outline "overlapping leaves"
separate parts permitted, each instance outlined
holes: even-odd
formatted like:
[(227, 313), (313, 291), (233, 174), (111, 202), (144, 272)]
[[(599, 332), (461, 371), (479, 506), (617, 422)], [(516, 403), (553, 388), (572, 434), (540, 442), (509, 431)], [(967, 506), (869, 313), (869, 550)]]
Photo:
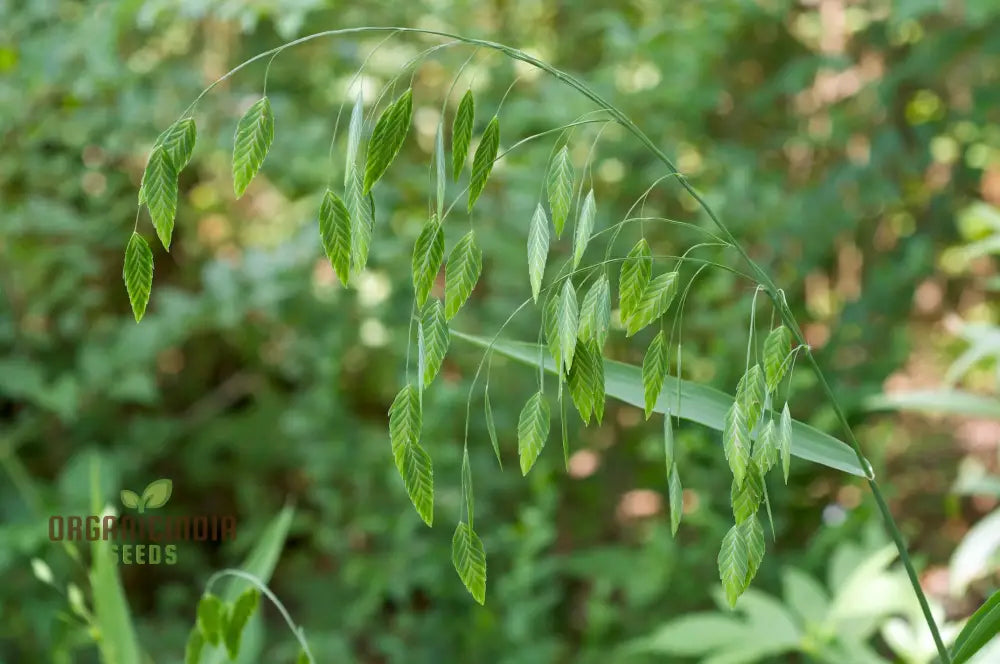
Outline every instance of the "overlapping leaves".
[(421, 518), (429, 527), (433, 522), (433, 475), (431, 458), (419, 443), (419, 438), (422, 425), (422, 415), (418, 390), (411, 384), (407, 384), (397, 395), (389, 410), (389, 424), (391, 445), (394, 461), (408, 495)]

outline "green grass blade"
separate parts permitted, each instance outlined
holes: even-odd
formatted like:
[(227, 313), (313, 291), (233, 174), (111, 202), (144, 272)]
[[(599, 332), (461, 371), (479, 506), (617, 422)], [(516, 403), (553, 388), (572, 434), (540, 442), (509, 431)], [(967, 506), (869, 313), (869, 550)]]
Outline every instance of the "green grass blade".
[[(292, 506), (286, 506), (267, 526), (257, 540), (257, 544), (238, 568), (256, 577), (265, 585), (269, 582), (284, 546), (294, 512)], [(260, 610), (252, 615), (244, 630), (240, 652), (237, 662), (243, 664), (260, 661), (260, 653), (264, 645), (263, 626)], [(247, 589), (253, 587), (250, 582), (237, 578), (228, 578), (218, 593), (224, 601), (233, 602)], [(223, 645), (213, 646), (206, 644), (201, 659), (201, 664), (226, 664), (230, 661)]]
[[(683, 419), (699, 423), (719, 431), (723, 430), (726, 412), (734, 401), (734, 397), (713, 388), (666, 375), (663, 389), (653, 408), (654, 412), (665, 413), (669, 407), (671, 413)], [(794, 456), (858, 476), (866, 476), (853, 450), (843, 442), (804, 423), (792, 421), (793, 438), (791, 450)], [(644, 394), (640, 367), (605, 359), (606, 394), (640, 408), (644, 407)], [(536, 345), (499, 339), (493, 345), (494, 351), (522, 363), (537, 367), (541, 356)], [(490, 346), (490, 339), (453, 331), (455, 337), (485, 348)], [(556, 374), (556, 367), (550, 357), (544, 357), (545, 371)], [(679, 388), (680, 404), (676, 403)]]
[[(98, 540), (92, 543), (92, 563), (90, 578), (94, 599), (94, 617), (100, 632), (99, 646), (102, 664), (134, 664), (142, 661), (141, 653), (124, 591), (118, 572), (118, 564), (113, 558), (109, 542)], [(91, 461), (91, 514), (102, 514), (105, 502), (100, 494), (100, 462), (95, 456)]]

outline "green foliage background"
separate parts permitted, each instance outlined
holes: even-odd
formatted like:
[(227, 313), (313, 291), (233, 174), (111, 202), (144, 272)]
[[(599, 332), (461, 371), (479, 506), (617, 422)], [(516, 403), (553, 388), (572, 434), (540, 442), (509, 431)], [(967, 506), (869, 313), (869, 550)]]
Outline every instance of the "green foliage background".
[[(437, 527), (427, 530), (411, 507), (391, 461), (385, 411), (403, 380), (410, 309), (409, 255), (430, 206), (428, 168), (442, 95), (470, 50), (443, 50), (414, 75), (414, 126), (403, 150), (376, 191), (376, 232), (368, 271), (351, 291), (337, 286), (320, 246), (315, 217), (324, 187), (343, 173), (327, 159), (331, 132), (355, 70), (382, 35), (311, 41), (278, 57), (266, 86), (276, 117), (275, 139), (262, 171), (241, 200), (234, 201), (229, 169), (234, 123), (262, 90), (263, 64), (246, 69), (198, 106), (199, 145), (184, 175), (172, 252), (156, 246), (153, 297), (142, 325), (133, 322), (120, 274), (143, 166), (152, 143), (204, 86), (247, 57), (312, 31), (363, 25), (410, 25), (444, 29), (512, 44), (579, 75), (619, 105), (669, 153), (787, 293), (894, 500), (893, 507), (927, 564), (940, 564), (984, 507), (945, 495), (964, 451), (949, 423), (867, 416), (859, 406), (901, 370), (934, 375), (951, 349), (938, 324), (950, 311), (997, 323), (997, 301), (937, 257), (956, 240), (955, 214), (976, 200), (1000, 203), (1000, 11), (987, 2), (822, 2), (701, 0), (655, 3), (418, 0), (406, 2), (42, 1), (0, 4), (0, 643), (0, 662), (96, 662), (92, 641), (57, 591), (27, 573), (31, 557), (50, 564), (58, 586), (85, 585), (83, 568), (47, 539), (47, 515), (88, 512), (90, 460), (101, 459), (105, 500), (164, 476), (175, 483), (168, 513), (236, 513), (240, 536), (234, 545), (183, 547), (176, 566), (120, 567), (143, 647), (158, 662), (178, 662), (203, 583), (212, 571), (239, 562), (287, 500), (298, 507), (272, 586), (307, 632), (321, 662), (605, 662), (624, 643), (679, 615), (711, 605), (719, 542), (728, 527), (729, 474), (715, 433), (686, 425), (676, 432), (688, 507), (677, 539), (671, 539), (657, 421), (644, 424), (639, 410), (609, 401), (603, 426), (584, 429), (571, 414), (571, 446), (595, 471), (564, 473), (556, 429), (530, 477), (519, 477), (515, 446), (516, 414), (535, 388), (531, 371), (496, 360), (490, 385), (506, 471), (498, 472), (477, 396), (469, 429), (479, 532), (489, 556), (487, 605), (474, 605), (450, 565), (450, 541), (460, 508), (461, 416), (480, 352), (456, 340), (424, 404), (424, 442), (435, 461)], [(473, 297), (453, 323), (459, 330), (488, 335), (529, 295), (524, 242), (552, 141), (536, 141), (499, 162), (473, 215), (485, 269)], [(794, 462), (790, 485), (770, 490), (777, 538), (755, 584), (773, 589), (786, 562), (820, 574), (836, 541), (855, 538), (872, 516), (850, 477)], [(751, 290), (724, 271), (703, 272), (689, 299), (683, 326), (685, 376), (732, 391), (743, 369)], [(521, 76), (501, 111), (501, 147), (592, 110), (558, 83), (514, 67), (496, 54), (479, 53), (470, 69), (477, 98), (477, 137), (513, 79)], [(597, 142), (592, 170), (600, 229), (613, 223), (662, 171), (624, 132), (609, 126)], [(380, 49), (366, 68), (366, 89), (375, 92), (429, 41), (399, 37)], [(795, 416), (830, 429), (833, 415), (804, 371), (795, 374)], [(651, 194), (646, 211), (699, 222), (692, 200), (669, 181)], [(266, 607), (269, 631), (260, 661), (293, 661), (297, 647)], [(698, 236), (665, 226), (646, 228), (655, 254), (681, 254)], [(654, 331), (611, 335), (613, 356), (638, 364)], [(507, 336), (534, 340), (540, 319), (534, 311), (514, 319)], [(584, 128), (571, 143), (579, 166), (597, 134)], [(461, 213), (445, 224), (449, 248), (465, 231)], [(927, 308), (918, 295), (929, 283), (938, 298)], [(571, 232), (554, 247), (569, 256)], [(996, 274), (988, 259), (974, 275)]]

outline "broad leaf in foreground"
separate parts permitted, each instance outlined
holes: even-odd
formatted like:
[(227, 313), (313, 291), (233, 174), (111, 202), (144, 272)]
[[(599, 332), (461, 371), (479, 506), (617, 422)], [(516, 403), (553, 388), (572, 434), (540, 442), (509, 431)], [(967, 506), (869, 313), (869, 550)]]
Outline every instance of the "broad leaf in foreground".
[[(718, 431), (724, 430), (727, 413), (734, 402), (734, 397), (711, 387), (667, 375), (661, 395), (653, 411), (659, 413), (671, 412), (675, 417), (702, 424)], [(791, 433), (789, 451), (791, 455), (863, 478), (870, 469), (861, 466), (853, 449), (841, 441), (806, 424), (792, 420), (789, 415), (788, 428)], [(540, 358), (544, 370), (555, 375), (558, 365), (546, 354), (540, 354), (539, 345), (500, 339), (491, 339), (452, 331), (453, 336), (484, 348), (492, 347), (493, 352), (510, 358), (538, 370)], [(611, 360), (604, 360), (606, 393), (610, 396), (640, 408), (645, 407), (640, 367)], [(770, 413), (770, 417), (778, 417), (778, 413)]]

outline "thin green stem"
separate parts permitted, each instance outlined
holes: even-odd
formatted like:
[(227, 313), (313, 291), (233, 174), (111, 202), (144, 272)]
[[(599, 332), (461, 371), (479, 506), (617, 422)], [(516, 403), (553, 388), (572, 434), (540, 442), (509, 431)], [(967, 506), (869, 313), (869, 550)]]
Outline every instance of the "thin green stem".
[(259, 579), (253, 575), (238, 569), (224, 569), (212, 575), (206, 583), (206, 593), (210, 590), (214, 583), (223, 577), (230, 576), (242, 579), (250, 583), (254, 586), (272, 602), (284, 619), (286, 623), (308, 658), (310, 664), (315, 664), (317, 660), (312, 654), (302, 628), (295, 625), (288, 611), (276, 595)]

